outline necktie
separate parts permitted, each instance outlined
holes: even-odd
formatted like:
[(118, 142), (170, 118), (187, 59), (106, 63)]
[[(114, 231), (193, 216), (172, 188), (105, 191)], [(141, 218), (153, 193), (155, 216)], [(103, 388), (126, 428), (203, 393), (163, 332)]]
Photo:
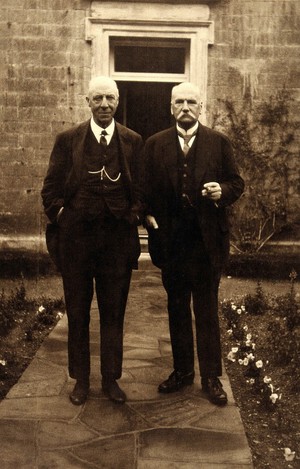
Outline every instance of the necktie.
[(182, 149), (185, 156), (187, 155), (190, 149), (189, 145), (188, 144), (192, 137), (196, 135), (197, 131), (193, 133), (188, 135), (188, 134), (183, 135), (182, 133), (178, 132), (178, 135), (184, 139), (184, 144), (183, 149)]
[(107, 135), (109, 134), (105, 131), (107, 130), (103, 130), (101, 131), (100, 140), (100, 144), (104, 150), (107, 146), (107, 144), (106, 135)]

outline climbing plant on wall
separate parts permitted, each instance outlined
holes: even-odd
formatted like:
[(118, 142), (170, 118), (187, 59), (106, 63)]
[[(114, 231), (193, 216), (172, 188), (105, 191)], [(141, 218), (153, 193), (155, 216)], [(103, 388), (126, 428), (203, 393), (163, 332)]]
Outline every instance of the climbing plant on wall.
[[(254, 103), (250, 96), (245, 96), (240, 110), (231, 100), (219, 100), (219, 111), (213, 117), (213, 127), (224, 131), (230, 138), (235, 151), (237, 161), (246, 184), (246, 190), (239, 202), (231, 208), (232, 222), (233, 244), (239, 252), (258, 252), (266, 242), (288, 224), (289, 196), (289, 191), (293, 162), (297, 156), (294, 143), (295, 138), (294, 134), (295, 126), (290, 119), (290, 106), (293, 100), (289, 92), (285, 89), (281, 89), (264, 102)], [(299, 177), (297, 183), (299, 188), (300, 181)]]

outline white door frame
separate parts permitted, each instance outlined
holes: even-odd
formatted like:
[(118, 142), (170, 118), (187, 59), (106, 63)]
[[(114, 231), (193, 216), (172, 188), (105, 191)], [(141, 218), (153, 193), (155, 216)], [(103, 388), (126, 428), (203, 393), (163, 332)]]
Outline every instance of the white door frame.
[[(205, 5), (172, 5), (136, 3), (116, 2), (106, 2), (94, 1), (92, 5), (92, 16), (86, 18), (86, 40), (92, 43), (92, 55), (93, 59), (91, 68), (92, 76), (99, 75), (108, 75), (116, 80), (137, 81), (151, 81), (172, 82), (191, 81), (199, 87), (203, 104), (201, 120), (204, 124), (206, 120), (207, 76), (208, 46), (214, 43), (214, 27), (213, 22), (209, 20), (209, 7)], [(113, 40), (124, 40), (129, 37), (138, 40), (149, 38), (163, 41), (176, 41), (189, 42), (189, 48), (190, 54), (185, 73), (181, 75), (165, 74), (139, 74), (131, 73), (127, 74), (115, 72), (111, 55), (112, 51), (111, 44)]]

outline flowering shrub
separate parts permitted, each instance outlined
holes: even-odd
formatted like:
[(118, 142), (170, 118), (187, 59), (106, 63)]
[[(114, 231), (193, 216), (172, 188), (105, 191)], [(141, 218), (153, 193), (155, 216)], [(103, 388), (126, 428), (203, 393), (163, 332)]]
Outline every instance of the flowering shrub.
[(298, 274), (293, 270), (290, 275), (291, 287), (288, 294), (268, 299), (262, 289), (260, 282), (258, 282), (255, 294), (245, 296), (239, 305), (230, 300), (223, 300), (222, 305), (222, 311), (228, 327), (227, 334), (234, 343), (227, 356), (228, 361), (244, 367), (243, 374), (247, 380), (262, 397), (267, 408), (272, 410), (281, 398), (280, 389), (275, 389), (269, 378), (265, 376), (264, 369), (268, 364), (261, 361), (256, 355), (256, 346), (255, 341), (247, 325), (247, 315), (261, 315), (269, 311), (273, 311), (267, 329), (269, 333), (267, 342), (263, 346), (270, 354), (274, 366), (288, 366), (293, 377), (293, 391), (300, 391), (300, 372), (298, 364), (298, 358), (300, 354), (300, 308), (296, 297), (294, 284)]
[(242, 313), (246, 311), (244, 305), (238, 306), (232, 301), (228, 300), (224, 300), (221, 305), (223, 314), (227, 322), (228, 331), (227, 331), (230, 336), (231, 334), (233, 338), (237, 340), (242, 340), (244, 336), (244, 331), (241, 325), (241, 321)]
[(54, 299), (43, 297), (36, 299), (28, 299), (23, 281), (22, 281), (16, 289), (7, 296), (2, 289), (0, 296), (0, 337), (6, 337), (16, 326), (29, 321), (28, 316), (28, 312), (32, 311), (35, 308), (37, 308), (35, 321), (30, 320), (30, 324), (28, 324), (28, 333), (26, 333), (27, 339), (31, 339), (33, 332), (41, 326), (52, 326), (59, 317), (57, 315), (57, 310), (64, 310), (64, 303), (62, 299)]
[(230, 338), (236, 342), (232, 347), (227, 356), (228, 361), (232, 363), (237, 363), (244, 368), (243, 373), (247, 383), (251, 385), (254, 392), (257, 392), (261, 397), (263, 403), (268, 410), (273, 410), (281, 398), (281, 394), (278, 394), (279, 390), (275, 388), (270, 377), (265, 374), (263, 361), (255, 356), (256, 343), (254, 342), (252, 334), (248, 331), (248, 327), (244, 322), (245, 317), (248, 313), (244, 304), (237, 305), (232, 301), (225, 300), (222, 304), (222, 310), (228, 326), (227, 333)]

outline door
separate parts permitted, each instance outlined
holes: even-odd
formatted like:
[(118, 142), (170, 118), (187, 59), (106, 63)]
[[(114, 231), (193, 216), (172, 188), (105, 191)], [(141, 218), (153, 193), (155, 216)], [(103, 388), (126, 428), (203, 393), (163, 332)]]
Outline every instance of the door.
[(173, 121), (170, 111), (171, 91), (175, 83), (143, 82), (128, 82), (120, 81), (118, 85), (120, 93), (120, 101), (116, 115), (116, 120), (139, 133), (145, 139), (157, 132), (165, 129), (171, 126)]
[(110, 39), (110, 74), (118, 84), (120, 95), (120, 102), (115, 119), (139, 133), (146, 139), (151, 135), (170, 126), (172, 122), (170, 111), (171, 91), (174, 85), (188, 79), (190, 42), (186, 40), (173, 40), (162, 38), (122, 37), (115, 37)]

